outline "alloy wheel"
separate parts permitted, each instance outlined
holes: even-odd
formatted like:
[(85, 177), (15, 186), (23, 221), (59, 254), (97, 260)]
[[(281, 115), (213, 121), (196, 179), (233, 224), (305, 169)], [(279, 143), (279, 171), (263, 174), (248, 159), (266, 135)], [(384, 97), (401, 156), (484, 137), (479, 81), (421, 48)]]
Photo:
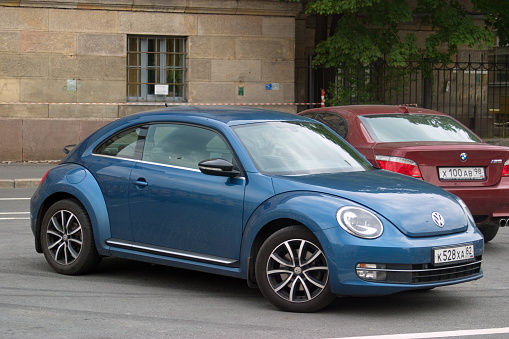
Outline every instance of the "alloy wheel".
[(309, 241), (301, 239), (292, 239), (282, 243), (273, 250), (267, 262), (267, 270), (266, 272), (269, 283), (275, 293), (285, 300), (296, 303), (307, 302), (317, 297), (324, 289), (327, 284), (329, 274), (326, 259), (324, 253), (316, 245)]
[(54, 260), (60, 264), (65, 265), (70, 265), (78, 258), (82, 249), (83, 240), (83, 236), (81, 224), (75, 214), (67, 210), (59, 210), (53, 215), (49, 221), (46, 233), (47, 245), (48, 250)]

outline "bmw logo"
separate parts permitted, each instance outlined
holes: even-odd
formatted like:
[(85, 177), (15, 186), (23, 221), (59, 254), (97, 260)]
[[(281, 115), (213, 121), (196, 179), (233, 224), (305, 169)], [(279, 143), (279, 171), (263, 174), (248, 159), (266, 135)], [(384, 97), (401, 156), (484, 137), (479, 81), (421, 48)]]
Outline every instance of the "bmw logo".
[(460, 159), (463, 163), (464, 162), (467, 160), (467, 154), (465, 153), (461, 153), (460, 155)]
[(442, 215), (441, 214), (437, 212), (433, 212), (432, 215), (432, 219), (437, 226), (441, 228), (444, 227), (445, 223), (445, 221)]

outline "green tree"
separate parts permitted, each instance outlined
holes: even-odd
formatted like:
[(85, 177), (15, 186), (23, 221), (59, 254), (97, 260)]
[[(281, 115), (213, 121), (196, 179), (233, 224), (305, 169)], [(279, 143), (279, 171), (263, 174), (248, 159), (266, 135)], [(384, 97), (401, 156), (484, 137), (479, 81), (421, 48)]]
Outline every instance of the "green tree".
[[(314, 64), (326, 67), (339, 67), (364, 65), (383, 60), (390, 66), (404, 66), (407, 62), (434, 63), (448, 63), (453, 55), (457, 53), (460, 46), (484, 48), (494, 42), (494, 35), (491, 27), (476, 25), (472, 16), (472, 9), (486, 9), (495, 7), (496, 2), (504, 3), (500, 0), (473, 0), (475, 7), (469, 9), (467, 6), (472, 7), (470, 1), (448, 0), (418, 0), (414, 1), (400, 0), (307, 0), (306, 5), (306, 13), (317, 15), (318, 21), (326, 20), (332, 23), (327, 31), (317, 43)], [(419, 45), (415, 31), (404, 30), (405, 25), (409, 27), (428, 27), (432, 29), (427, 36), (423, 45)], [(492, 27), (497, 18), (488, 15)], [(499, 4), (500, 10), (505, 6)], [(487, 5), (492, 2), (492, 7)]]
[[(339, 70), (339, 75), (332, 82), (329, 91), (328, 102), (332, 104), (342, 104), (354, 97), (363, 102), (377, 102), (386, 90), (399, 91), (410, 81), (415, 80), (406, 66), (410, 63), (422, 71), (424, 76), (431, 76), (430, 64), (448, 64), (462, 45), (482, 49), (494, 44), (494, 28), (509, 33), (509, 25), (505, 26), (501, 16), (509, 13), (509, 6), (505, 5), (506, 0), (336, 0), (288, 0), (304, 2), (307, 15), (316, 15), (315, 53), (312, 65)], [(474, 21), (474, 14), (486, 13), (486, 25), (479, 25), (479, 21)], [(365, 73), (370, 73), (370, 81), (366, 81)], [(388, 67), (376, 67), (381, 64)], [(370, 66), (370, 71), (365, 70)]]
[(509, 45), (509, 5), (507, 1), (499, 0), (471, 0), (477, 10), (485, 15), (485, 22), (487, 26), (493, 28), (496, 32), (497, 35), (500, 40), (501, 45)]

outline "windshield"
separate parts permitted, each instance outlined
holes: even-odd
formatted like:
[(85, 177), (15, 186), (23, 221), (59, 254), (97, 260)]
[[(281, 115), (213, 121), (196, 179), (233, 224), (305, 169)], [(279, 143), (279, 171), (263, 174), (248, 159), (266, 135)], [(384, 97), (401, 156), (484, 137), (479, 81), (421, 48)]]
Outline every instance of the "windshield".
[(261, 173), (276, 175), (296, 175), (343, 172), (362, 171), (373, 168), (370, 164), (347, 143), (337, 135), (321, 124), (309, 122), (264, 122), (233, 127), (235, 132), (249, 153), (258, 169)]
[(368, 131), (373, 140), (377, 142), (402, 142), (425, 141), (458, 142), (482, 142), (479, 138), (452, 118), (448, 116), (436, 115), (414, 114), (394, 114), (390, 115), (371, 115), (359, 116), (359, 118)]

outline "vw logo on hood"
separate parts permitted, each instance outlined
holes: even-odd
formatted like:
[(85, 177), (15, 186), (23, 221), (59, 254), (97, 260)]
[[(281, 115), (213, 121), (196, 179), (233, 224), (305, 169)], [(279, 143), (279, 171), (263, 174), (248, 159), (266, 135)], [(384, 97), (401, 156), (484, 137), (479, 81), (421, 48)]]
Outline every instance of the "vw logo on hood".
[(464, 162), (465, 161), (467, 160), (467, 154), (465, 153), (461, 153), (460, 156), (460, 160)]
[(440, 227), (444, 227), (445, 223), (445, 221), (443, 217), (440, 213), (436, 212), (433, 212), (432, 215), (432, 219), (437, 226)]

